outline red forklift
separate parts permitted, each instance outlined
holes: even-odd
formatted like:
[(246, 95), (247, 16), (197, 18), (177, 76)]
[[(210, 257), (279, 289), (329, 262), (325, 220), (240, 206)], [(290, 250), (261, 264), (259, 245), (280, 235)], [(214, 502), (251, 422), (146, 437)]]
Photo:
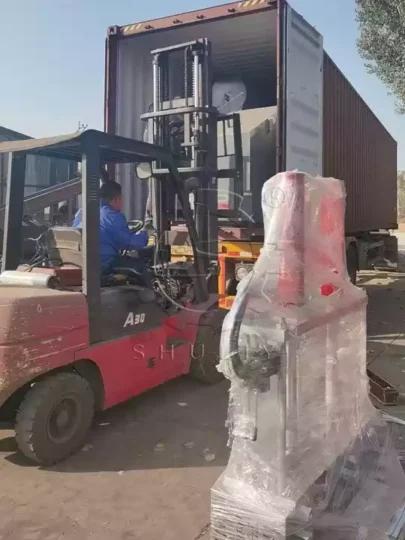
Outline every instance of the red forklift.
[[(172, 153), (162, 147), (92, 130), (81, 133), (44, 139), (0, 143), (0, 153), (11, 152), (7, 190), (0, 289), (0, 422), (14, 426), (18, 448), (27, 458), (41, 465), (51, 465), (66, 458), (81, 447), (91, 426), (95, 413), (109, 408), (174, 378), (188, 374), (205, 383), (217, 383), (222, 375), (216, 370), (220, 335), (224, 312), (218, 308), (216, 291), (216, 263), (207, 256), (208, 230), (200, 216), (198, 228), (190, 207), (186, 181), (179, 173)], [(115, 268), (111, 275), (101, 277), (99, 250), (99, 191), (101, 170), (115, 163), (133, 167), (134, 181), (151, 180), (152, 167), (165, 168), (168, 174), (159, 176), (154, 202), (154, 245), (143, 254), (152, 285), (130, 268)], [(51, 227), (37, 242), (42, 257), (37, 256), (32, 264), (21, 266), (21, 244), (15, 240), (23, 237), (22, 227), (25, 167), (27, 155), (47, 156), (81, 162), (83, 223), (82, 229), (70, 227)], [(175, 196), (182, 208), (193, 250), (193, 262), (171, 263), (169, 239), (170, 218), (165, 210), (164, 199)], [(205, 174), (202, 166), (200, 178)]]

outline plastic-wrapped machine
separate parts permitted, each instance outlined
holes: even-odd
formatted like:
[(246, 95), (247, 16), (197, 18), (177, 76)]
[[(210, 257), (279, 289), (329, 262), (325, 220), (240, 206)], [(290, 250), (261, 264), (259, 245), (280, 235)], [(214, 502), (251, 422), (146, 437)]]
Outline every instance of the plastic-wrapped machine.
[(240, 284), (235, 302), (225, 320), (222, 333), (220, 369), (231, 382), (228, 419), (232, 449), (228, 466), (212, 490), (211, 540), (383, 540), (392, 517), (401, 505), (405, 494), (405, 477), (384, 422), (369, 400), (366, 367), (366, 293), (350, 284), (345, 265), (344, 216), (345, 198), (343, 183), (335, 179), (315, 178), (295, 172), (279, 174), (265, 183), (261, 194), (266, 237), (261, 254), (253, 270)]

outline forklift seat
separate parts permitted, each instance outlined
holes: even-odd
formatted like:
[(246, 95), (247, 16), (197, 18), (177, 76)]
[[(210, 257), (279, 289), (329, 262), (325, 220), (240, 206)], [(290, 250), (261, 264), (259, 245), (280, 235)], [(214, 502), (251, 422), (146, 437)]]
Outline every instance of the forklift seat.
[(73, 227), (52, 227), (47, 231), (46, 240), (49, 257), (51, 261), (59, 262), (65, 265), (73, 265), (82, 268), (82, 233), (81, 229)]
[(114, 275), (122, 275), (129, 279), (130, 281), (139, 286), (143, 287), (147, 287), (145, 280), (141, 273), (134, 269), (135, 268), (117, 266), (113, 268), (112, 273)]
[[(50, 260), (63, 265), (73, 265), (82, 269), (82, 230), (74, 227), (52, 227), (47, 232), (46, 240), (48, 252)], [(140, 272), (130, 267), (121, 266), (112, 268), (112, 280), (107, 276), (101, 276), (102, 287), (109, 283), (117, 283), (113, 276), (123, 276), (131, 281), (130, 282), (141, 287), (147, 287), (144, 278)]]

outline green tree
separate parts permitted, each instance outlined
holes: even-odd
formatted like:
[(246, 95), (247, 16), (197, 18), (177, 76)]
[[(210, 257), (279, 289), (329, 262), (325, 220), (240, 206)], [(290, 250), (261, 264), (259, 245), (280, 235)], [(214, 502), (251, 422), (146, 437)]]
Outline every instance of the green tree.
[(358, 40), (358, 46), (361, 55), (366, 62), (366, 66), (369, 72), (377, 75), (382, 82), (386, 84), (392, 93), (397, 99), (398, 112), (405, 114), (405, 0), (356, 0), (357, 10), (357, 18), (360, 29), (360, 36)]

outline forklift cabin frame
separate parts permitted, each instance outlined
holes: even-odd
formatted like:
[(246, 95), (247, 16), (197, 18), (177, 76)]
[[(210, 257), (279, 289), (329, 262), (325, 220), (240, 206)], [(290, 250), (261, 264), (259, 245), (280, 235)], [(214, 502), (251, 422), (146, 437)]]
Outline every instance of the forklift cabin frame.
[[(82, 244), (83, 253), (82, 266), (82, 292), (87, 297), (89, 324), (89, 343), (93, 344), (102, 341), (101, 322), (101, 280), (93, 277), (101, 275), (99, 252), (100, 202), (99, 192), (101, 168), (106, 164), (133, 164), (158, 161), (165, 164), (170, 173), (169, 178), (182, 206), (192, 245), (195, 269), (193, 277), (196, 304), (204, 302), (208, 299), (208, 290), (202, 255), (200, 235), (205, 231), (197, 231), (190, 206), (187, 193), (171, 152), (159, 146), (94, 130), (89, 130), (83, 132), (49, 138), (24, 140), (0, 143), (0, 153), (10, 153), (8, 174), (2, 260), (1, 271), (14, 270), (19, 266), (21, 255), (20, 242), (16, 242), (15, 238), (21, 238), (24, 201), (26, 155), (36, 155), (82, 162), (82, 207), (83, 211)], [(164, 231), (157, 231), (162, 238)]]

